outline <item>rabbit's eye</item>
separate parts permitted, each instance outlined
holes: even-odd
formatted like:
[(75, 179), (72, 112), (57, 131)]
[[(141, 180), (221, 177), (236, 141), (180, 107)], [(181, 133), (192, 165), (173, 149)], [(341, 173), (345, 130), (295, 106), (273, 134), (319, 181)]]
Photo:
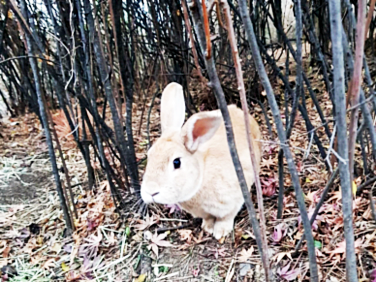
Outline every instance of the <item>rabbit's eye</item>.
[(180, 158), (176, 158), (177, 159), (174, 159), (173, 163), (174, 165), (175, 170), (176, 169), (180, 168), (181, 163)]

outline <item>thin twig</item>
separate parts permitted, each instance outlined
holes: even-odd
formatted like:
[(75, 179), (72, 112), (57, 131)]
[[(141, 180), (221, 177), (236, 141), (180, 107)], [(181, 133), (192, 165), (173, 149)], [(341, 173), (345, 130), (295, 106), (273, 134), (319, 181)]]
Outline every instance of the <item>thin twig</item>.
[(357, 194), (360, 194), (363, 190), (366, 187), (370, 184), (371, 184), (375, 182), (376, 182), (376, 176), (374, 177), (373, 177), (367, 180), (363, 183), (357, 187)]
[(238, 90), (240, 95), (241, 103), (244, 116), (245, 127), (250, 156), (253, 168), (254, 178), (257, 194), (257, 198), (259, 211), (260, 223), (260, 229), (261, 233), (264, 252), (262, 254), (263, 265), (265, 270), (265, 281), (273, 280), (272, 272), (270, 270), (269, 265), (269, 261), (268, 248), (266, 234), (266, 222), (264, 210), (262, 191), (260, 179), (258, 171), (258, 165), (256, 159), (255, 149), (251, 131), (250, 130), (250, 123), (243, 76), (242, 68), (238, 52), (234, 29), (232, 22), (229, 5), (228, 5), (227, 1), (221, 1), (223, 8), (226, 20), (229, 41), (231, 46), (233, 58), (236, 74), (238, 86)]
[(202, 7), (203, 19), (206, 42), (206, 55), (205, 53), (206, 59), (210, 59), (211, 57), (211, 45), (210, 30), (208, 16), (208, 12), (206, 6), (205, 0), (202, 0)]
[(5, 63), (9, 61), (22, 59), (29, 58), (34, 58), (46, 61), (47, 62), (53, 63), (54, 64), (58, 64), (54, 61), (50, 60), (43, 57), (37, 56), (25, 55), (27, 56), (18, 56), (5, 59), (1, 61), (0, 60), (0, 64), (1, 64)]
[(189, 228), (193, 226), (192, 223), (188, 223), (190, 224), (179, 225), (181, 226), (166, 227), (157, 229), (158, 234), (159, 233), (169, 231), (184, 229)]
[[(235, 146), (234, 135), (232, 124), (223, 91), (216, 70), (213, 57), (206, 57), (206, 65), (211, 86), (213, 87), (216, 99), (224, 120), (228, 145), (233, 163), (243, 195), (244, 200), (251, 222), (258, 248), (261, 255), (262, 255), (263, 251), (262, 237), (254, 206), (250, 195), (237, 151)], [(193, 18), (196, 32), (198, 35), (199, 42), (202, 50), (206, 50), (206, 37), (205, 35), (202, 17), (202, 8), (198, 0), (195, 0), (190, 6)]]
[(370, 26), (371, 21), (372, 21), (374, 9), (375, 7), (376, 0), (370, 0), (370, 5), (367, 17), (365, 29), (364, 36), (364, 41), (366, 40), (368, 31)]
[(189, 21), (188, 8), (187, 10), (186, 0), (182, 0), (181, 3), (182, 3), (184, 19), (185, 23), (188, 33), (189, 39), (191, 44), (192, 52), (194, 58), (194, 62), (199, 75), (201, 81), (204, 82), (205, 82), (205, 78), (203, 77), (201, 68), (199, 64), (197, 51), (195, 45), (194, 38), (191, 26)]
[(316, 259), (314, 242), (310, 224), (305, 204), (303, 193), (301, 188), (298, 173), (290, 149), (286, 144), (286, 134), (283, 125), (279, 110), (272, 87), (266, 72), (260, 53), (256, 37), (249, 13), (246, 0), (239, 0), (239, 10), (244, 24), (246, 37), (251, 48), (253, 59), (262, 84), (266, 92), (268, 101), (272, 111), (279, 139), (281, 143), (286, 145), (282, 147), (286, 157), (296, 195), (297, 201), (301, 216), (307, 240), (308, 256), (309, 256), (311, 281), (315, 282), (318, 281), (318, 269)]

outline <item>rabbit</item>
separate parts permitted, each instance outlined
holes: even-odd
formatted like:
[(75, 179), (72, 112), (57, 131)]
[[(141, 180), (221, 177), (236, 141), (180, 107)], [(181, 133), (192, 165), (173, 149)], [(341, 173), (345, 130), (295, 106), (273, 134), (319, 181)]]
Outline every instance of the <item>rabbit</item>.
[[(161, 99), (161, 136), (151, 147), (147, 153), (148, 159), (141, 187), (141, 197), (145, 203), (176, 204), (194, 217), (203, 218), (202, 228), (218, 240), (228, 235), (233, 229), (234, 219), (244, 203), (243, 197), (228, 146), (225, 127), (220, 110), (201, 112), (192, 115), (183, 126), (185, 115), (185, 105), (182, 85), (172, 82), (165, 87)], [(243, 111), (234, 105), (228, 106), (235, 137), (235, 142), (248, 187), (254, 183), (254, 174), (246, 135)], [(250, 129), (257, 165), (255, 169), (259, 174), (261, 155), (261, 138), (261, 134), (258, 124), (250, 115)]]

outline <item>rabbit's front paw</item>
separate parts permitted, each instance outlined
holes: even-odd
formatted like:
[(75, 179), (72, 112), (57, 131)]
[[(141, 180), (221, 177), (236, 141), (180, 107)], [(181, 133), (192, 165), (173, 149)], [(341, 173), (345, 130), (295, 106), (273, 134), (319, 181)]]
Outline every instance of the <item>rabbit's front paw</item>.
[(215, 219), (214, 217), (209, 217), (205, 219), (203, 219), (202, 224), (201, 226), (203, 230), (204, 230), (210, 234), (213, 234)]
[(233, 227), (233, 220), (231, 220), (221, 221), (217, 219), (214, 226), (213, 236), (218, 240), (226, 236), (232, 231)]

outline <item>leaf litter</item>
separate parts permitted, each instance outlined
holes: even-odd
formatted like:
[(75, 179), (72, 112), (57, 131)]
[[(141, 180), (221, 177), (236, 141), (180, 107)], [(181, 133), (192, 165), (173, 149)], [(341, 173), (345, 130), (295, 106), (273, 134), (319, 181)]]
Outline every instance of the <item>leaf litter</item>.
[[(131, 204), (129, 209), (121, 214), (116, 213), (108, 184), (104, 180), (97, 185), (97, 191), (85, 190), (86, 173), (84, 163), (78, 151), (68, 143), (64, 152), (74, 189), (78, 217), (75, 222), (76, 232), (70, 237), (65, 235), (64, 222), (57, 194), (55, 190), (42, 130), (36, 117), (30, 114), (13, 120), (3, 126), (7, 140), (0, 144), (0, 187), (8, 187), (10, 181), (17, 181), (35, 192), (36, 197), (18, 199), (18, 203), (0, 203), (0, 267), (3, 281), (25, 281), (31, 277), (37, 281), (65, 280), (72, 281), (167, 281), (170, 274), (172, 280), (181, 278), (185, 281), (224, 281), (235, 258), (233, 279), (239, 278), (240, 265), (249, 264), (242, 281), (261, 281), (263, 274), (260, 257), (246, 210), (242, 209), (236, 219), (233, 233), (220, 244), (201, 230), (199, 225), (188, 215), (175, 206), (150, 205), (146, 217), (140, 216)], [(292, 253), (303, 232), (299, 213), (285, 159), (283, 220), (276, 219), (277, 194), (279, 189), (278, 176), (278, 142), (269, 136), (261, 110), (255, 106), (252, 113), (261, 124), (264, 140), (262, 140), (264, 153), (260, 176), (262, 182), (266, 214), (266, 222), (272, 268), (281, 281), (308, 281), (307, 246), (303, 245), (297, 256)], [(314, 223), (313, 228), (320, 279), (324, 281), (344, 281), (345, 263), (345, 250), (340, 186), (337, 178)], [(303, 120), (298, 112), (290, 143), (299, 173), (308, 211), (311, 215), (330, 176), (319, 156), (319, 151), (315, 144), (309, 146), (310, 140)], [(375, 226), (369, 206), (368, 191), (364, 190), (354, 201), (354, 223), (359, 272), (362, 278), (376, 281), (376, 239)], [(146, 120), (141, 123), (138, 118), (142, 106), (136, 106), (134, 110), (134, 125), (136, 129), (141, 128), (141, 136), (135, 136), (137, 159), (145, 159), (146, 147)], [(325, 134), (313, 105), (307, 100), (308, 115), (327, 149), (330, 141), (325, 139)], [(153, 142), (158, 136), (158, 97), (152, 110), (150, 137)], [(25, 181), (25, 175), (39, 174), (47, 171), (46, 181), (42, 183), (35, 180)], [(324, 92), (317, 96), (323, 105), (329, 100), (328, 93)], [(193, 96), (204, 93), (192, 86)], [(324, 110), (325, 116), (330, 116), (330, 103)], [(94, 163), (97, 173), (100, 177), (100, 166)], [(357, 186), (365, 179), (361, 177), (356, 179)], [(357, 162), (362, 162), (360, 154), (355, 157)], [(283, 93), (283, 89), (276, 87), (276, 93)], [(132, 195), (124, 192), (124, 196), (132, 199)], [(268, 116), (271, 121), (273, 116), (268, 110)], [(186, 226), (185, 219), (193, 224)], [(150, 271), (152, 264), (157, 271)]]

